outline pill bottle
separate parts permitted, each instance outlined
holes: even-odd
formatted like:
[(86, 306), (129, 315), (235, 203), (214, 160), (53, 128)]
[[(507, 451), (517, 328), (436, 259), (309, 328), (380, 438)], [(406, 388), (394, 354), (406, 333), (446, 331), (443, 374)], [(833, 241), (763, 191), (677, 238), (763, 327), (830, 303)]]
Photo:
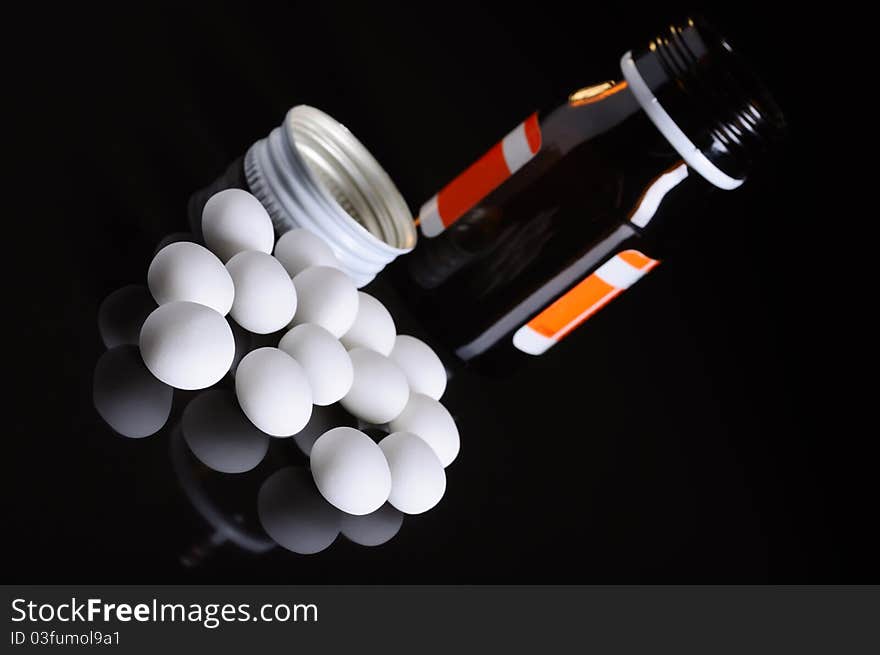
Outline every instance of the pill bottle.
[(739, 187), (784, 134), (784, 119), (772, 97), (727, 41), (702, 19), (688, 19), (621, 57), (618, 79), (577, 89), (559, 106), (530, 116), (422, 206), (418, 217), (423, 238), (413, 253), (395, 263), (395, 278), (412, 310), (452, 352), (465, 361), (502, 353), (520, 359), (543, 354), (661, 262), (669, 239), (705, 193), (730, 192)]
[(333, 250), (344, 269), (360, 287), (369, 283), (378, 272), (397, 257), (411, 251), (416, 244), (416, 230), (411, 212), (393, 182), (377, 161), (347, 128), (322, 111), (306, 105), (298, 105), (289, 110), (282, 125), (277, 127), (266, 137), (254, 143), (243, 156), (234, 161), (214, 183), (190, 196), (188, 211), (190, 226), (201, 237), (201, 214), (207, 200), (216, 192), (229, 188), (241, 188), (254, 194), (266, 208), (279, 235), (296, 227), (308, 229), (323, 238)]

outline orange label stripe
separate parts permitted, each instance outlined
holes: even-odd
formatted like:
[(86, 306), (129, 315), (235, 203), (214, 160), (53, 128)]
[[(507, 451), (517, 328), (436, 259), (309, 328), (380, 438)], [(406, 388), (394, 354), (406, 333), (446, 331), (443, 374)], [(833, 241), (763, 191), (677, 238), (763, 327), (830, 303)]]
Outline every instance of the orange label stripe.
[(510, 171), (505, 160), (501, 142), (499, 142), (439, 192), (437, 205), (439, 214), (446, 227), (459, 218), (510, 176)]
[(513, 342), (517, 348), (530, 354), (541, 354), (567, 335), (660, 263), (635, 250), (626, 250), (609, 259), (592, 273), (547, 307), (514, 334)]
[(419, 223), (424, 235), (429, 238), (439, 234), (469, 211), (535, 156), (541, 146), (541, 135), (537, 112), (518, 126), (422, 206), (419, 215)]
[(609, 285), (596, 275), (592, 275), (587, 277), (562, 297), (551, 305), (528, 323), (529, 327), (543, 336), (557, 339), (561, 338), (619, 294), (621, 290)]

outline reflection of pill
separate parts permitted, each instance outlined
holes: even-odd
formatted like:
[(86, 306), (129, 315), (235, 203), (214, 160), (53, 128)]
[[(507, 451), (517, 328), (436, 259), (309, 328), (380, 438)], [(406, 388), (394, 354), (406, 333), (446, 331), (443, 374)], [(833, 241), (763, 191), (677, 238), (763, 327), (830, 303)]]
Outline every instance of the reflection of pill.
[(397, 335), (390, 357), (401, 369), (406, 376), (412, 391), (426, 395), (436, 400), (440, 399), (445, 390), (447, 382), (446, 370), (440, 359), (432, 349), (424, 342), (414, 337), (407, 335)]
[(294, 320), (294, 324), (313, 323), (319, 325), (338, 338), (347, 332), (354, 322), (358, 309), (358, 293), (353, 281), (343, 272), (335, 268), (324, 266), (313, 266), (297, 274), (293, 279), (298, 298), (298, 309)]
[(314, 404), (324, 406), (337, 402), (350, 390), (353, 379), (353, 369), (350, 357), (342, 344), (325, 329), (315, 324), (302, 324), (291, 329), (282, 338), (277, 346), (296, 360), (304, 369), (310, 384)]
[(229, 390), (213, 388), (201, 393), (187, 405), (182, 418), (182, 430), (186, 442), (197, 459), (210, 468), (223, 473), (241, 473), (251, 470), (262, 461), (268, 450), (269, 437), (258, 429), (244, 416), (233, 393)]
[(214, 309), (222, 315), (226, 315), (232, 306), (234, 293), (233, 281), (224, 265), (215, 255), (205, 248), (197, 244), (189, 242), (177, 242), (166, 246), (155, 255), (149, 267), (147, 277), (150, 292), (158, 304), (179, 300), (199, 303)]
[(385, 456), (391, 472), (392, 486), (388, 501), (394, 507), (407, 514), (420, 514), (432, 508), (441, 500), (446, 488), (446, 475), (442, 464), (433, 449), (419, 437), (410, 432), (396, 432), (387, 436), (378, 444)]
[(339, 534), (340, 513), (326, 502), (318, 492), (307, 470), (300, 467), (286, 467), (273, 474), (262, 484), (258, 496), (257, 506), (260, 523), (268, 535), (283, 548), (299, 554), (312, 554), (320, 552), (330, 546)]
[(244, 357), (238, 365), (235, 376), (236, 396), (244, 413), (257, 428), (275, 437), (290, 437), (305, 427), (309, 420), (312, 409), (312, 394), (305, 371), (293, 358), (277, 348), (265, 347), (253, 351)]
[(357, 313), (354, 323), (340, 339), (348, 350), (359, 347), (376, 351), (385, 356), (389, 355), (394, 345), (396, 329), (392, 316), (381, 302), (372, 296), (363, 292), (358, 292), (359, 303)]
[(363, 432), (350, 427), (339, 427), (324, 433), (314, 444), (311, 450), (311, 471), (319, 491), (330, 504), (349, 514), (362, 515), (376, 511), (387, 501), (391, 488), (391, 474), (385, 457), (378, 445)]
[(354, 371), (353, 386), (340, 402), (345, 409), (357, 417), (369, 423), (378, 424), (386, 423), (399, 415), (406, 405), (409, 394), (409, 388), (404, 374), (394, 362), (380, 354), (371, 350), (357, 348), (349, 351)]
[(122, 345), (109, 350), (100, 357), (95, 369), (93, 385), (93, 400), (98, 413), (116, 432), (131, 438), (140, 438), (152, 435), (161, 429), (167, 421), (172, 408), (173, 392), (171, 387), (156, 379), (145, 366), (135, 345)]
[(217, 311), (200, 304), (183, 301), (174, 301), (160, 306), (149, 315), (140, 332), (140, 351), (147, 368), (160, 380), (176, 388), (191, 390), (205, 388), (219, 381), (230, 368), (235, 354), (235, 344), (230, 325)]
[(281, 264), (272, 256), (261, 252), (250, 251), (239, 253), (232, 257), (226, 265), (235, 287), (235, 294), (230, 314), (237, 323), (247, 330), (259, 334), (268, 334), (282, 329), (291, 321), (297, 309), (297, 294), (293, 284)]
[(376, 511), (368, 514), (359, 516), (342, 513), (340, 522), (342, 534), (354, 543), (364, 546), (376, 546), (386, 543), (398, 533), (403, 523), (403, 513), (386, 503)]
[(205, 204), (202, 215), (202, 231), (206, 246), (225, 263), (237, 253), (244, 251), (257, 251), (271, 254), (274, 243), (274, 231), (270, 217), (258, 199), (242, 189), (226, 189), (212, 196)]
[(306, 229), (298, 228), (284, 233), (278, 240), (275, 247), (274, 255), (281, 263), (291, 277), (312, 266), (326, 266), (339, 268), (340, 264), (330, 248), (323, 239)]
[(460, 439), (458, 430), (454, 420), (446, 408), (439, 402), (423, 394), (413, 393), (401, 414), (389, 423), (389, 427), (392, 432), (412, 432), (421, 438), (434, 450), (444, 467), (448, 466), (457, 456), (460, 448)]
[(125, 344), (137, 345), (141, 328), (148, 315), (155, 309), (157, 305), (146, 287), (142, 285), (128, 285), (109, 294), (101, 303), (98, 313), (98, 323), (100, 335), (105, 346), (109, 348)]

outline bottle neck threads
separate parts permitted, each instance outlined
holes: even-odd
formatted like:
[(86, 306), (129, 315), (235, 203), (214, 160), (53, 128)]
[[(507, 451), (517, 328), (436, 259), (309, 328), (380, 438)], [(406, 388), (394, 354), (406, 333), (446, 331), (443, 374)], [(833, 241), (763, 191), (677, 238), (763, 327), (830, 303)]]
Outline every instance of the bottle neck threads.
[(648, 116), (693, 169), (719, 188), (730, 189), (738, 187), (785, 132), (784, 117), (769, 92), (725, 38), (703, 19), (689, 19), (682, 25), (671, 25), (668, 30), (651, 40), (647, 46), (625, 54), (621, 62), (622, 71), (633, 93)]

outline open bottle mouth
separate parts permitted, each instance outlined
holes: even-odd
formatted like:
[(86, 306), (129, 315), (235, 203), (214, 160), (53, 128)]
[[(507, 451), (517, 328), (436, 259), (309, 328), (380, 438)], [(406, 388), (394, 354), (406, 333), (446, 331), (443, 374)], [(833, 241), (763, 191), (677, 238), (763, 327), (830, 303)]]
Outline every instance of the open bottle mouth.
[(672, 25), (642, 48), (631, 53), (635, 67), (658, 103), (706, 159), (730, 178), (740, 180), (745, 179), (756, 164), (784, 135), (786, 128), (784, 116), (772, 96), (751, 67), (705, 18), (687, 19), (682, 25)]
[(301, 105), (290, 110), (287, 120), (291, 141), (317, 183), (347, 214), (375, 236), (394, 248), (409, 249), (415, 245), (416, 232), (412, 215), (398, 190), (380, 165), (364, 146), (341, 124), (323, 112), (312, 107)]
[(300, 104), (289, 111), (283, 124), (252, 146), (245, 155), (244, 168), (249, 188), (266, 208), (279, 234), (294, 228), (306, 228), (326, 240), (344, 269), (360, 287), (370, 282), (378, 272), (397, 257), (410, 251), (416, 245), (416, 229), (411, 212), (391, 179), (367, 149), (340, 123), (320, 110)]

